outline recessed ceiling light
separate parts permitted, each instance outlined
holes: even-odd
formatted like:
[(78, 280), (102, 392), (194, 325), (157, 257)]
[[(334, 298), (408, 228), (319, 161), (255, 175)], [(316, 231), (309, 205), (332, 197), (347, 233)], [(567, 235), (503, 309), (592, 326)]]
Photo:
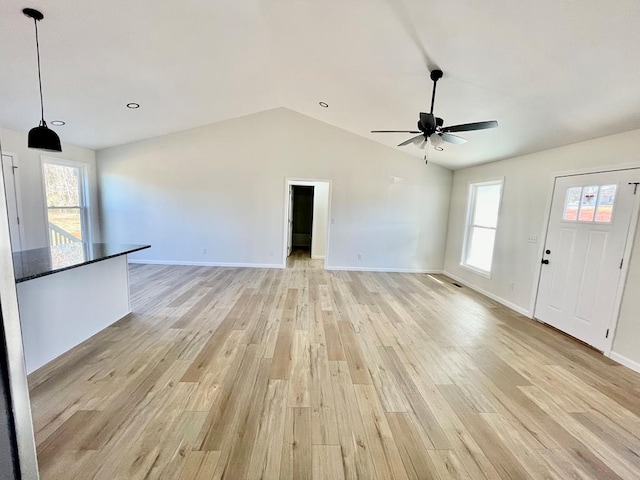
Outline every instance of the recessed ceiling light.
[(138, 109), (140, 106), (140, 104), (133, 102), (126, 104), (126, 107), (130, 109)]
[(321, 101), (320, 103), (319, 101), (319, 105), (324, 108), (328, 108), (329, 105), (325, 102)]
[(66, 122), (59, 120), (54, 120), (50, 122), (52, 124), (50, 125), (58, 126), (62, 126), (66, 124)]

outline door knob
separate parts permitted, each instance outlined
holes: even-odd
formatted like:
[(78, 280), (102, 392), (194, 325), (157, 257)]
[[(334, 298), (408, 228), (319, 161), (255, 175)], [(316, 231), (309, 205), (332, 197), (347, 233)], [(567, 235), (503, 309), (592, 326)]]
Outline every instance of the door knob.
[(547, 255), (550, 254), (551, 254), (551, 252), (548, 248), (545, 252)]
[(547, 265), (549, 264), (549, 260), (545, 259), (544, 258), (541, 262), (542, 264)]

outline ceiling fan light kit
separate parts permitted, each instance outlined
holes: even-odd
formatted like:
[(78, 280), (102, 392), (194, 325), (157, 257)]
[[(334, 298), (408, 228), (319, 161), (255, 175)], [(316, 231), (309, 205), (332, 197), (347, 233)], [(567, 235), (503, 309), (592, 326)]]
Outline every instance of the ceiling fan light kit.
[(409, 144), (413, 144), (425, 149), (425, 161), (426, 159), (426, 150), (429, 141), (436, 151), (442, 151), (444, 142), (455, 144), (465, 144), (467, 140), (451, 133), (455, 132), (471, 131), (494, 128), (498, 127), (498, 122), (494, 120), (490, 121), (478, 122), (448, 126), (444, 126), (444, 119), (435, 116), (433, 112), (434, 108), (437, 83), (443, 76), (442, 70), (435, 69), (430, 72), (430, 77), (433, 83), (432, 95), (430, 109), (430, 113), (420, 112), (417, 126), (418, 130), (374, 130), (370, 133), (400, 133), (419, 134), (399, 144), (398, 146), (404, 146)]
[(37, 21), (43, 20), (44, 16), (40, 11), (26, 7), (23, 11), (24, 15), (34, 20), (37, 58), (38, 74), (41, 112), (41, 119), (39, 125), (30, 130), (28, 134), (28, 147), (31, 148), (56, 152), (61, 152), (62, 150), (60, 139), (56, 132), (48, 128), (44, 118), (44, 112), (41, 73), (39, 45)]

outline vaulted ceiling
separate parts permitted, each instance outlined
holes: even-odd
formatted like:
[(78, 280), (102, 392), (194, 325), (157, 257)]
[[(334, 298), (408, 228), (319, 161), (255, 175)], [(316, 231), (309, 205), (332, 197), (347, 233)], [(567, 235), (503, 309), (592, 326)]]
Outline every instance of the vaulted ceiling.
[[(67, 125), (56, 128), (63, 141), (97, 149), (182, 130), (280, 106), (284, 106), (392, 147), (409, 137), (401, 134), (371, 135), (370, 129), (414, 129), (420, 111), (428, 111), (431, 86), (427, 68), (437, 66), (446, 72), (438, 87), (435, 113), (449, 124), (496, 119), (499, 129), (466, 133), (467, 145), (448, 145), (443, 152), (430, 151), (430, 160), (451, 169), (501, 159), (640, 127), (640, 3), (636, 0), (540, 0), (535, 2), (452, 0), (140, 0), (78, 1), (8, 0), (0, 3), (0, 126), (26, 131), (37, 124), (39, 113), (33, 25), (20, 11), (25, 7), (39, 8), (45, 15), (40, 31), (46, 119), (63, 119)], [(421, 158), (422, 152), (413, 145), (402, 149)], [(142, 104), (138, 111), (125, 108), (128, 101)], [(329, 108), (319, 107), (320, 100), (329, 103)]]

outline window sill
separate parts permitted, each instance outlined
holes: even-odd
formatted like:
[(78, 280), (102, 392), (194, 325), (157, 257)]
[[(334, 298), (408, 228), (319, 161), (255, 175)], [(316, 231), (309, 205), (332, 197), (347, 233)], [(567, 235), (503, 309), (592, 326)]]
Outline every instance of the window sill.
[(461, 267), (485, 278), (490, 279), (492, 278), (492, 274), (491, 272), (487, 272), (476, 268), (465, 264), (464, 263), (460, 263)]

